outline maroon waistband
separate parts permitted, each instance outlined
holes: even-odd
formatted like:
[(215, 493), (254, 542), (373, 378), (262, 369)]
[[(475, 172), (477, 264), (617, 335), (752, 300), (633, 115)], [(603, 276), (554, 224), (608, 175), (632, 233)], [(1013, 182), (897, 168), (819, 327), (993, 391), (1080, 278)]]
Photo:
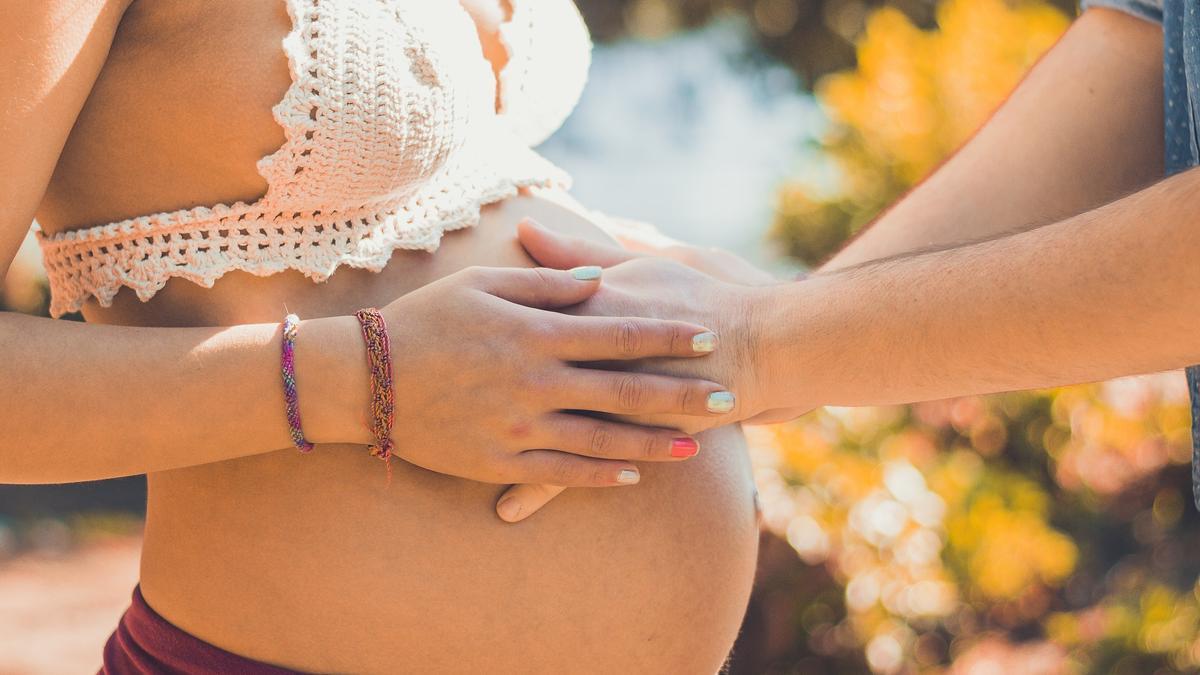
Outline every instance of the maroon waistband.
[(130, 606), (123, 615), (116, 630), (105, 645), (100, 675), (297, 675), (295, 671), (242, 657), (205, 642), (183, 631), (166, 620), (145, 602), (138, 585), (134, 587)]

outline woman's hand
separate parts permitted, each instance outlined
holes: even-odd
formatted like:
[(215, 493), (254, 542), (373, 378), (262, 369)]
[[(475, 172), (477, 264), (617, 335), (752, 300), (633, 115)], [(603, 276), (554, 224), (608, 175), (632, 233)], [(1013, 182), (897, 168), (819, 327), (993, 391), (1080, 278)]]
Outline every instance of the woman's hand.
[[(710, 326), (721, 338), (721, 350), (702, 361), (654, 361), (646, 365), (656, 373), (699, 376), (726, 382), (735, 398), (719, 415), (707, 417), (687, 417), (669, 414), (627, 416), (623, 418), (641, 423), (682, 428), (694, 433), (706, 428), (742, 421), (780, 421), (801, 415), (807, 410), (795, 409), (781, 410), (768, 408), (753, 367), (757, 346), (751, 287), (727, 282), (675, 262), (558, 234), (525, 220), (519, 227), (520, 241), (533, 258), (547, 267), (570, 267), (582, 260), (607, 267), (604, 286), (595, 294), (568, 311), (581, 314), (646, 316), (680, 318)], [(515, 485), (503, 494), (496, 507), (501, 519), (512, 522), (526, 518), (562, 491), (563, 487), (553, 483), (538, 485)]]
[(631, 461), (678, 461), (694, 455), (698, 446), (689, 436), (670, 429), (645, 427), (566, 412), (574, 410), (616, 414), (666, 414), (714, 419), (704, 402), (725, 387), (708, 380), (606, 371), (572, 365), (577, 362), (627, 360), (654, 357), (693, 358), (709, 354), (710, 332), (701, 325), (672, 320), (571, 316), (548, 310), (570, 307), (591, 297), (600, 286), (598, 266), (573, 270), (472, 268), (449, 276), (406, 295), (382, 309), (391, 333), (396, 398), (394, 452), (400, 458), (433, 471), (490, 483), (552, 483), (557, 485), (602, 487), (637, 483), (639, 473)]

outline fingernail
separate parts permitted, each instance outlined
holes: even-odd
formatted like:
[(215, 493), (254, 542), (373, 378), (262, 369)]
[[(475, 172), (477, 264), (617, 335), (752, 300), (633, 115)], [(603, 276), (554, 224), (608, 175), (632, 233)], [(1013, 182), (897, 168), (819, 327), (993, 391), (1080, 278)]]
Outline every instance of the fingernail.
[(717, 344), (717, 337), (715, 333), (709, 332), (703, 332), (693, 336), (692, 341), (692, 348), (694, 353), (709, 353), (715, 351)]
[(699, 449), (698, 443), (694, 439), (683, 437), (672, 439), (671, 448), (671, 456), (676, 457), (690, 457), (696, 455)]
[(582, 281), (592, 281), (600, 278), (602, 270), (600, 266), (582, 266), (571, 269), (570, 273), (574, 279)]
[(634, 469), (622, 469), (618, 475), (617, 479), (617, 483), (622, 484), (635, 484), (639, 482), (640, 478), (639, 472)]
[(523, 505), (515, 498), (506, 498), (499, 503), (498, 507), (498, 511), (502, 518), (508, 521), (514, 521), (519, 517), (523, 509)]
[(725, 391), (719, 391), (710, 394), (707, 399), (707, 411), (714, 413), (727, 413), (733, 410), (735, 402), (735, 397), (731, 392)]

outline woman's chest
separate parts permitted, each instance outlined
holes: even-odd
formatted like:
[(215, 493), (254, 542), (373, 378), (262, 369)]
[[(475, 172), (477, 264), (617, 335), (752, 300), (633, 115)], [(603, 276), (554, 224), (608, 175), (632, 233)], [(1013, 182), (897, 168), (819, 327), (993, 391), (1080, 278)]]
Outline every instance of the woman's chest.
[(494, 114), (495, 80), (470, 15), (454, 0), (184, 0), (176, 2), (136, 1), (122, 21), (105, 66), (63, 152), (40, 220), (48, 231), (202, 204), (254, 200), (273, 190), (281, 197), (301, 196), (312, 202), (334, 193), (342, 200), (377, 200), (419, 183), (436, 172), (481, 121)]

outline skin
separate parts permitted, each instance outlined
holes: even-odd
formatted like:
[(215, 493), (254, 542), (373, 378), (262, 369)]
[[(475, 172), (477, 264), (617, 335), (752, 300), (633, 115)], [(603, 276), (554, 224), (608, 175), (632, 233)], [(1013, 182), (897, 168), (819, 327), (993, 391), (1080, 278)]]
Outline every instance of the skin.
[[(702, 450), (692, 458), (670, 456), (671, 442), (688, 435), (659, 425), (699, 416), (709, 428), (730, 419), (697, 405), (722, 387), (716, 380), (640, 373), (670, 365), (637, 357), (713, 360), (692, 351), (690, 337), (707, 326), (672, 320), (580, 317), (546, 311), (576, 304), (604, 286), (535, 265), (515, 241), (516, 222), (531, 216), (584, 239), (608, 241), (563, 195), (538, 193), (487, 206), (477, 227), (447, 236), (437, 254), (399, 251), (380, 274), (345, 268), (320, 285), (291, 272), (262, 277), (232, 271), (208, 290), (177, 278), (145, 304), (123, 289), (110, 309), (88, 304), (84, 324), (0, 314), (0, 382), (21, 382), (21, 394), (1, 411), (0, 481), (57, 482), (148, 472), (149, 496), (140, 583), (148, 603), (168, 620), (205, 641), (254, 659), (317, 672), (715, 672), (733, 643), (749, 595), (757, 544), (751, 475), (740, 432), (731, 425), (694, 435)], [(289, 27), (281, 2), (8, 1), (1, 4), (2, 91), (15, 102), (0, 113), (1, 252), (6, 266), (34, 215), (48, 233), (189, 205), (257, 199), (266, 189), (253, 164), (283, 140), (269, 112), (289, 83), (280, 41)], [(350, 312), (380, 306), (392, 328), (399, 406), (391, 475), (364, 451), (367, 390), (361, 338)], [(621, 468), (638, 468), (642, 482), (619, 490), (579, 490), (537, 520), (510, 527), (492, 512), (505, 483), (614, 486)], [(278, 378), (278, 323), (285, 308), (302, 316), (296, 360), (305, 433), (319, 446), (303, 456), (289, 445)], [(654, 428), (622, 424), (615, 414), (635, 414)]]
[[(751, 286), (745, 266), (728, 265), (728, 256), (682, 246), (659, 248), (655, 253), (684, 260), (692, 269), (666, 259), (631, 261), (632, 254), (527, 228), (521, 237), (536, 260), (556, 267), (594, 260), (609, 265), (605, 283), (620, 286), (623, 277), (648, 273), (628, 266), (654, 267), (663, 285), (679, 285), (706, 299), (702, 307), (658, 290), (623, 297), (622, 311), (723, 324), (754, 342), (730, 387), (739, 395), (738, 419), (780, 420), (820, 405), (876, 405), (1063, 385), (1178, 368), (1200, 361), (1193, 333), (1192, 299), (1200, 299), (1200, 238), (1193, 207), (1200, 194), (1200, 172), (1192, 170), (1162, 181), (1162, 28), (1114, 11), (1089, 9), (1039, 63), (985, 126), (948, 162), (807, 281)], [(518, 498), (527, 516), (560, 490), (518, 485), (505, 498)], [(597, 295), (582, 305), (603, 313), (604, 297)]]
[[(0, 73), (12, 102), (0, 117), (0, 135), (9, 161), (0, 163), (0, 258), (7, 269), (34, 215), (47, 233), (195, 204), (254, 199), (266, 190), (254, 161), (284, 139), (268, 110), (288, 84), (286, 62), (271, 37), (251, 41), (237, 30), (215, 30), (207, 38), (179, 27), (202, 18), (241, 22), (245, 34), (265, 25), (285, 32), (287, 19), (281, 3), (174, 3), (168, 13), (125, 2), (93, 0), (69, 3), (7, 3), (3, 54), (14, 66)], [(0, 316), (0, 381), (23, 383), (23, 394), (0, 412), (7, 442), (0, 447), (0, 481), (55, 482), (98, 479), (218, 461), (290, 446), (277, 376), (278, 318), (287, 306), (305, 315), (297, 348), (303, 372), (299, 385), (307, 435), (315, 442), (368, 442), (361, 423), (367, 403), (360, 338), (353, 317), (307, 312), (283, 293), (239, 273), (223, 278), (224, 285), (271, 297), (273, 310), (254, 319), (236, 314), (241, 326), (221, 320), (235, 305), (206, 298), (201, 288), (169, 284), (152, 320), (122, 321), (120, 308), (85, 307), (89, 327), (5, 313)], [(525, 372), (478, 367), (451, 382), (424, 367), (398, 373), (422, 398), (398, 427), (420, 428), (437, 457), (412, 453), (405, 458), (462, 476), (511, 481), (524, 472), (559, 471), (559, 480), (611, 486), (632, 463), (521, 453), (537, 442), (569, 453), (596, 454), (586, 441), (594, 435), (614, 437), (610, 459), (668, 458), (676, 434), (561, 418), (562, 408), (628, 413), (631, 400), (646, 412), (681, 411), (675, 402), (689, 401), (691, 414), (711, 415), (697, 404), (719, 384), (612, 375), (573, 367), (574, 360), (670, 355), (696, 357), (688, 342), (703, 326), (641, 321), (566, 322), (544, 309), (575, 303), (598, 288), (597, 281), (580, 281), (562, 273), (474, 270), (402, 301), (379, 291), (361, 298), (384, 309), (413, 364), (444, 358), (444, 334), (477, 337), (494, 329), (512, 340), (472, 340), (479, 363), (540, 363)], [(525, 391), (523, 410), (495, 408), (494, 418), (471, 408), (472, 391)], [(202, 79), (248, 66), (264, 81), (236, 90)], [(437, 404), (462, 411), (440, 435), (417, 421)], [(512, 413), (527, 417), (524, 437), (486, 435), (513, 425)], [(428, 282), (458, 270), (426, 264)], [(208, 98), (188, 95), (198, 80), (214, 87)], [(473, 422), (484, 430), (474, 437), (448, 432)], [(336, 285), (350, 285), (358, 270), (345, 270)], [(63, 447), (88, 447), (83, 457), (61, 452)], [(480, 312), (494, 317), (493, 325), (477, 321)], [(214, 388), (211, 382), (239, 382), (238, 386)], [(124, 291), (117, 306), (131, 306)], [(631, 351), (630, 334), (641, 337)], [(286, 273), (294, 287), (300, 275)]]

